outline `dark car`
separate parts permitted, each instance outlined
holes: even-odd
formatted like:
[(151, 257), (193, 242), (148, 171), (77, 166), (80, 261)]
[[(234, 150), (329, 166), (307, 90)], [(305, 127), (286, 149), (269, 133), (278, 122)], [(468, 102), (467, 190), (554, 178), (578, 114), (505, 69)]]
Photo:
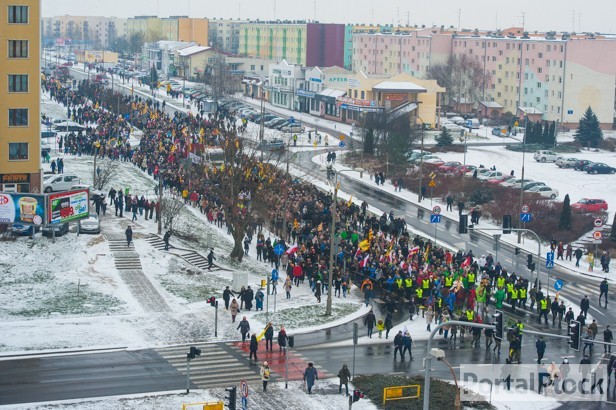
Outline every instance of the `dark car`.
[(611, 167), (604, 163), (593, 163), (589, 165), (586, 168), (587, 173), (596, 174), (612, 174), (616, 173), (616, 168)]
[(585, 171), (588, 165), (592, 164), (594, 162), (587, 160), (580, 160), (575, 164), (574, 165), (574, 170), (580, 170)]
[(41, 138), (55, 138), (57, 135), (57, 133), (53, 131), (41, 131)]
[(13, 234), (23, 236), (28, 235), (32, 235), (40, 230), (40, 226), (34, 226), (26, 225), (19, 223), (14, 223), (11, 228)]
[[(46, 226), (42, 228), (42, 235), (45, 236), (50, 237), (54, 236), (56, 237), (60, 237), (69, 232), (69, 224), (67, 223), (63, 223), (61, 224), (55, 224)], [(55, 233), (51, 233), (54, 232), (55, 230)]]
[(274, 151), (282, 149), (285, 147), (285, 142), (281, 139), (273, 139), (271, 140), (265, 140), (258, 145), (258, 149)]

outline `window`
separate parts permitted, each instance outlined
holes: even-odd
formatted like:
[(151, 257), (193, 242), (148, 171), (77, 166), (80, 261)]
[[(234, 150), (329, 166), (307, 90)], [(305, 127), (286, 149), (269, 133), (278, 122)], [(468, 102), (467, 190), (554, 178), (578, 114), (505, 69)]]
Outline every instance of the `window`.
[(28, 23), (28, 6), (8, 6), (8, 24), (24, 24)]
[(28, 143), (9, 143), (9, 160), (28, 160)]
[(9, 52), (9, 58), (28, 58), (28, 40), (8, 40)]
[(28, 126), (28, 109), (9, 109), (9, 126)]
[(28, 75), (9, 75), (9, 92), (28, 92)]

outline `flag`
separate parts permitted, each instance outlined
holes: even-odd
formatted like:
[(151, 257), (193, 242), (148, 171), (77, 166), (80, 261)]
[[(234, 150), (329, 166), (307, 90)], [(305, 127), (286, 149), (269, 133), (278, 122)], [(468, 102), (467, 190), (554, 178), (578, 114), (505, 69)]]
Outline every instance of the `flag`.
[(357, 250), (354, 256), (354, 258), (360, 257), (358, 256), (360, 255), (362, 251), (360, 247), (358, 246)]
[(348, 208), (349, 207), (351, 206), (353, 202), (352, 201), (352, 195), (351, 195), (347, 203)]
[(415, 247), (410, 249), (409, 252), (409, 256), (411, 256), (419, 252), (420, 248), (417, 246)]
[(359, 267), (361, 267), (362, 268), (366, 266), (368, 262), (369, 258), (369, 255), (367, 255), (361, 262), (360, 260)]
[(368, 239), (365, 239), (359, 243), (359, 247), (361, 250), (362, 251), (366, 251), (370, 249), (370, 243)]
[(259, 335), (256, 336), (257, 341), (258, 341), (262, 340), (265, 334), (265, 333), (270, 325), (268, 324)]
[(296, 252), (297, 252), (298, 248), (297, 242), (290, 247), (286, 251), (285, 253), (288, 254), (292, 254)]
[(463, 268), (470, 265), (471, 261), (471, 257), (469, 256), (467, 256), (467, 257), (462, 263), (460, 266), (462, 268)]

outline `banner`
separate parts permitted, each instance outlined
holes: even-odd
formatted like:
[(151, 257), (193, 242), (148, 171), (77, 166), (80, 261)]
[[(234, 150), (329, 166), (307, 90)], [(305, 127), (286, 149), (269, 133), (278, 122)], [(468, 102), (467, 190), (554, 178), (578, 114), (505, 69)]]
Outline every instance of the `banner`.
[(45, 222), (45, 195), (24, 193), (25, 194), (0, 192), (0, 223), (20, 223), (28, 225), (43, 225)]
[(49, 195), (48, 216), (48, 224), (54, 224), (63, 223), (80, 219), (87, 218), (89, 215), (89, 196), (87, 190), (78, 190), (80, 191), (63, 192)]

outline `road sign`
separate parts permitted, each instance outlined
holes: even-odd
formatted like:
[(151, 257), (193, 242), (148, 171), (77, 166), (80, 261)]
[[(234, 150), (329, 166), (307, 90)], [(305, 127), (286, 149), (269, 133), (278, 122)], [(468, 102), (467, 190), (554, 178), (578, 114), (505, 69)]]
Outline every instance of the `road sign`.
[(339, 137), (339, 138), (342, 142), (345, 138), (345, 135), (341, 134)]
[(346, 144), (345, 143), (344, 141), (340, 141), (338, 145), (339, 145), (340, 148), (344, 148)]
[(283, 254), (285, 251), (285, 246), (279, 243), (275, 247), (274, 245), (274, 250), (275, 254), (279, 256)]
[(567, 113), (569, 115), (573, 115), (574, 111), (572, 110), (568, 110)]
[(546, 255), (546, 261), (554, 261), (554, 253), (552, 250), (551, 252), (547, 252)]
[(242, 397), (246, 398), (247, 397), (249, 392), (248, 385), (245, 379), (240, 382), (240, 390)]
[(593, 233), (593, 239), (596, 240), (601, 240), (603, 235), (601, 231), (596, 231), (594, 232)]
[(432, 214), (437, 214), (437, 215), (441, 213), (441, 207), (439, 206), (434, 206), (432, 212), (434, 213)]
[(524, 213), (529, 213), (529, 206), (527, 205), (523, 205), (521, 210), (523, 214)]
[(521, 213), (520, 216), (520, 221), (523, 222), (531, 222), (532, 220), (532, 214), (530, 213)]
[(473, 123), (472, 120), (468, 119), (470, 120), (466, 120), (466, 124), (465, 122), (467, 128), (472, 128)]
[(431, 180), (428, 185), (431, 187), (436, 187), (436, 182), (433, 180)]
[(596, 218), (593, 223), (594, 227), (598, 228), (603, 226), (603, 220), (600, 218)]
[(290, 124), (294, 124), (295, 122), (295, 120), (293, 116), (290, 116), (289, 121)]
[(429, 175), (431, 179), (434, 179), (436, 176), (435, 172), (431, 172), (431, 174)]
[(554, 287), (556, 291), (560, 291), (562, 288), (564, 284), (562, 280), (556, 280), (554, 283)]
[(431, 214), (430, 217), (430, 223), (440, 223), (441, 221), (441, 215), (437, 214)]

